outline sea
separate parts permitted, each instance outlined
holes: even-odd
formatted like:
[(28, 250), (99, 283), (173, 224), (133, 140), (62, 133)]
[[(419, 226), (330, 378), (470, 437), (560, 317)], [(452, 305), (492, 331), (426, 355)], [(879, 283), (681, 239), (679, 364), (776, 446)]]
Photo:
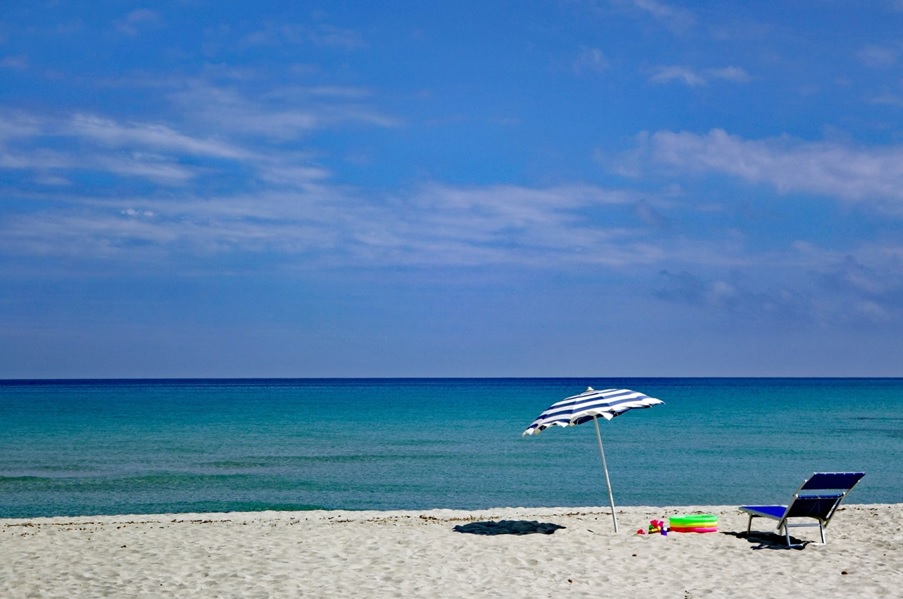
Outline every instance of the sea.
[(591, 378), (152, 380), (0, 380), (0, 518), (285, 510), (406, 510), (608, 506), (608, 497), (593, 423), (522, 436), (523, 431), (550, 404), (587, 389), (628, 388), (659, 398), (665, 405), (632, 410), (600, 425), (615, 503), (624, 506), (680, 506), (786, 502), (804, 479), (815, 471), (864, 471), (866, 475), (847, 500), (852, 503), (903, 503), (903, 379), (851, 378)]

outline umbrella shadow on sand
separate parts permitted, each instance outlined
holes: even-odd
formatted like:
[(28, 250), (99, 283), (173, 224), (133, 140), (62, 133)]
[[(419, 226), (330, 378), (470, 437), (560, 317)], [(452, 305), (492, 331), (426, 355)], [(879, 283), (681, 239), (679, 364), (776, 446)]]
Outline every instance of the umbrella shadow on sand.
[(750, 544), (754, 544), (753, 550), (771, 549), (776, 550), (789, 550), (787, 549), (802, 550), (811, 541), (803, 541), (791, 536), (790, 539), (793, 545), (788, 546), (786, 537), (780, 534), (754, 531), (750, 533), (743, 531), (741, 532), (722, 532), (722, 534), (748, 540)]
[(480, 535), (503, 535), (552, 534), (556, 531), (566, 527), (552, 523), (543, 523), (536, 521), (510, 520), (503, 520), (499, 521), (491, 521), (475, 522), (462, 525), (456, 525), (453, 530), (460, 533)]

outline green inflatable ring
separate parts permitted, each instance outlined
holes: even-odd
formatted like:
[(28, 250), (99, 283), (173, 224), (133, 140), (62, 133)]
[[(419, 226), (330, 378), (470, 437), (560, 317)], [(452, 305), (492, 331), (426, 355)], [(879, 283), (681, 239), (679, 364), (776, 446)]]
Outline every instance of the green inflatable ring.
[(669, 524), (671, 528), (688, 527), (702, 527), (706, 528), (716, 526), (718, 522), (718, 517), (713, 514), (691, 514), (687, 515), (673, 516), (669, 518)]

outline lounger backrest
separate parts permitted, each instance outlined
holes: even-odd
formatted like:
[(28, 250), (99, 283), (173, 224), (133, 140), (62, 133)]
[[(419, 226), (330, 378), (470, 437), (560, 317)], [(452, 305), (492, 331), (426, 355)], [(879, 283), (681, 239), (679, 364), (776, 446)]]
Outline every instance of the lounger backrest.
[(848, 491), (854, 487), (864, 475), (864, 473), (815, 473), (801, 485), (800, 491), (825, 490), (839, 490)]
[(859, 481), (865, 473), (815, 473), (804, 482), (794, 496), (785, 513), (784, 518), (793, 517), (810, 517), (817, 518), (825, 522), (829, 520), (846, 495)]

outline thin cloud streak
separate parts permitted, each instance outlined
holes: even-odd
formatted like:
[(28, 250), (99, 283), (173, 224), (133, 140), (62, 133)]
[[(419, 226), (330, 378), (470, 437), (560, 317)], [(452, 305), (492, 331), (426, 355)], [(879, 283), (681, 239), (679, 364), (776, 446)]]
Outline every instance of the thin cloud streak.
[(364, 48), (368, 45), (358, 31), (326, 24), (309, 25), (296, 23), (275, 23), (271, 22), (265, 24), (262, 28), (246, 35), (238, 42), (239, 47), (244, 48), (266, 46), (274, 46), (311, 44), (316, 46), (341, 49), (347, 51), (352, 51)]
[(115, 26), (118, 31), (132, 37), (139, 35), (142, 29), (158, 24), (160, 20), (157, 13), (148, 9), (134, 9), (129, 14), (115, 22)]
[(250, 99), (237, 88), (214, 85), (204, 81), (196, 81), (170, 93), (169, 97), (178, 109), (198, 122), (235, 135), (261, 136), (273, 140), (282, 141), (299, 139), (314, 131), (350, 122), (379, 127), (396, 127), (400, 120), (360, 103), (369, 94), (364, 90), (356, 90), (352, 88), (320, 87), (305, 88), (301, 87), (279, 89)]
[(686, 9), (673, 6), (667, 3), (656, 0), (609, 0), (615, 7), (624, 7), (639, 12), (652, 18), (674, 32), (681, 33), (689, 30), (696, 24), (696, 18), (692, 12)]
[[(43, 173), (50, 171), (95, 171), (121, 176), (144, 178), (158, 183), (180, 185), (197, 175), (199, 171), (196, 167), (180, 163), (180, 158), (187, 156), (197, 157), (201, 156), (237, 159), (243, 156), (242, 152), (226, 144), (185, 136), (166, 127), (154, 125), (119, 125), (109, 120), (81, 115), (68, 119), (43, 118), (27, 114), (7, 115), (0, 122), (0, 168), (37, 171)], [(63, 137), (77, 141), (75, 148), (68, 151), (46, 149), (54, 140)], [(55, 177), (63, 176), (65, 172), (55, 172)]]
[(700, 174), (719, 173), (731, 175), (750, 183), (771, 185), (782, 193), (798, 192), (869, 203), (880, 209), (903, 214), (903, 146), (860, 148), (836, 142), (810, 142), (788, 137), (748, 140), (719, 129), (715, 129), (706, 134), (664, 131), (641, 137), (638, 155), (633, 155), (631, 162), (644, 155), (656, 164)]
[[(329, 170), (309, 163), (309, 155), (302, 152), (281, 152), (249, 149), (226, 140), (188, 135), (165, 125), (150, 123), (119, 123), (114, 120), (86, 114), (78, 114), (68, 118), (49, 118), (23, 113), (0, 113), (0, 168), (36, 171), (45, 174), (54, 170), (57, 177), (78, 172), (100, 172), (118, 176), (142, 178), (163, 184), (181, 186), (198, 177), (227, 169), (230, 165), (248, 169), (262, 180), (274, 183), (303, 185), (329, 176)], [(58, 138), (68, 138), (76, 144), (68, 151), (46, 149)]]
[(222, 251), (276, 252), (315, 262), (324, 260), (332, 264), (382, 266), (519, 264), (542, 268), (561, 263), (596, 263), (619, 267), (631, 264), (647, 264), (663, 258), (666, 253), (641, 230), (643, 225), (600, 227), (593, 224), (590, 212), (607, 208), (629, 213), (634, 203), (627, 194), (588, 187), (532, 189), (509, 186), (475, 189), (429, 185), (414, 193), (373, 202), (328, 186), (309, 184), (307, 191), (269, 192), (248, 196), (164, 200), (153, 198), (100, 202), (73, 202), (78, 209), (57, 211), (51, 221), (30, 213), (9, 220), (4, 245), (7, 252), (24, 253), (38, 246), (43, 254), (55, 252), (87, 258), (100, 247), (106, 257), (119, 252), (125, 260), (149, 248), (156, 257), (161, 248), (177, 255)]
[[(537, 271), (593, 265), (615, 270), (656, 268), (672, 272), (766, 271), (823, 273), (824, 279), (850, 255), (874, 272), (894, 273), (884, 289), (868, 285), (872, 279), (846, 277), (851, 295), (865, 296), (876, 305), (884, 305), (895, 289), (903, 289), (903, 247), (854, 248), (844, 254), (802, 243), (768, 254), (752, 251), (728, 235), (721, 239), (693, 239), (681, 234), (665, 235), (634, 215), (643, 201), (631, 193), (584, 186), (535, 189), (513, 186), (463, 188), (432, 184), (405, 195), (369, 199), (351, 191), (312, 183), (303, 191), (267, 192), (249, 196), (217, 197), (139, 198), (112, 201), (72, 200), (70, 209), (58, 208), (50, 219), (43, 214), (23, 214), (7, 220), (0, 245), (8, 255), (75, 258), (130, 268), (135, 263), (166, 269), (189, 262), (215, 261), (217, 256), (270, 255), (268, 262), (256, 262), (255, 270), (292, 267), (303, 270), (329, 268), (426, 268), (513, 267)], [(707, 307), (734, 311), (764, 304), (771, 291), (754, 289), (751, 283), (715, 284), (705, 295)], [(676, 279), (657, 296), (668, 301), (687, 296), (686, 288), (675, 287)], [(602, 213), (611, 225), (596, 224)], [(754, 302), (742, 299), (747, 293), (755, 295)]]
[(123, 125), (110, 120), (90, 115), (80, 114), (74, 116), (65, 128), (74, 136), (92, 139), (109, 146), (124, 147), (138, 146), (167, 149), (188, 154), (238, 159), (247, 158), (248, 153), (230, 144), (221, 141), (200, 139), (182, 134), (164, 125), (150, 124), (135, 124)]
[(0, 68), (19, 70), (25, 70), (29, 68), (30, 62), (27, 56), (23, 55), (16, 55), (12, 56), (6, 56), (0, 59)]
[(695, 87), (707, 85), (713, 80), (720, 80), (738, 83), (745, 83), (751, 80), (750, 76), (744, 69), (734, 66), (719, 68), (698, 69), (686, 66), (671, 65), (673, 66), (661, 66), (656, 68), (649, 81), (656, 84), (667, 84), (673, 82), (679, 82), (691, 87)]

